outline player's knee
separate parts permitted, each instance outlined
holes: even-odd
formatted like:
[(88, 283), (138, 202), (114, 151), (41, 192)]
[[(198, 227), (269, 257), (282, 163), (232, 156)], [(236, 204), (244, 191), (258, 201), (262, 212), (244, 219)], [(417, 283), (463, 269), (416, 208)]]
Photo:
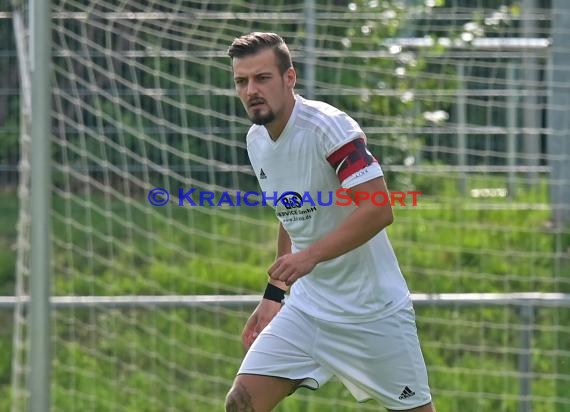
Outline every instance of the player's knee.
[(238, 385), (233, 385), (232, 387), (226, 396), (225, 409), (226, 412), (255, 412), (251, 403), (251, 398), (248, 393), (244, 386)]
[(237, 397), (233, 387), (232, 387), (228, 393), (227, 393), (225, 401), (225, 410), (226, 412), (237, 411)]

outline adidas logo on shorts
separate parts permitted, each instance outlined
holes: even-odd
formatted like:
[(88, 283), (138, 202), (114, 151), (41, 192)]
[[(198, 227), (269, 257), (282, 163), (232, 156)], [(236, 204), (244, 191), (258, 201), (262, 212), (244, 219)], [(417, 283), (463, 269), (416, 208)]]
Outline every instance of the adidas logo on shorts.
[(415, 395), (415, 392), (411, 390), (408, 386), (405, 386), (405, 387), (399, 397), (400, 400), (406, 399), (410, 397)]

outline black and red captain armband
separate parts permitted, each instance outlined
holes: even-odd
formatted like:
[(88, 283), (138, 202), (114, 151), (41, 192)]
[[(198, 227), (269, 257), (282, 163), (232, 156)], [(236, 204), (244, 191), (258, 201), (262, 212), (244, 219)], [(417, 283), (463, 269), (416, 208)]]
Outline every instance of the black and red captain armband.
[(341, 183), (347, 178), (377, 161), (367, 149), (363, 138), (357, 138), (347, 143), (328, 156), (327, 160), (331, 166), (335, 169), (337, 175)]

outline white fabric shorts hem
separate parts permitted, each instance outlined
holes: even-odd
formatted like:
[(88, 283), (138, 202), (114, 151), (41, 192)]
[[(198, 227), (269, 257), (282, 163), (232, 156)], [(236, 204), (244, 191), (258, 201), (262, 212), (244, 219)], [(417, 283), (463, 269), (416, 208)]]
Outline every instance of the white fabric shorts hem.
[(429, 403), (431, 399), (426, 370), (418, 339), (413, 308), (409, 305), (388, 317), (369, 322), (353, 324), (340, 324), (316, 319), (286, 305), (257, 338), (244, 358), (238, 374), (249, 374), (271, 376), (304, 381), (298, 386), (316, 390), (335, 375), (360, 403), (375, 398), (386, 408), (396, 410), (412, 409)]

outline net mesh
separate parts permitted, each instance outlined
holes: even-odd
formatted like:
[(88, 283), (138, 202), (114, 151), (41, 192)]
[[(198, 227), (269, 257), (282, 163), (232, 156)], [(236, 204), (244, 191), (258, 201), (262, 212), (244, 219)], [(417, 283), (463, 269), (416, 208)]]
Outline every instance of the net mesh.
[[(548, 181), (551, 155), (545, 147), (549, 129), (543, 123), (549, 108), (550, 4), (537, 2), (531, 10), (511, 1), (271, 1), (91, 1), (53, 0), (52, 263), (54, 296), (238, 295), (260, 293), (275, 252), (276, 222), (267, 208), (216, 206), (223, 193), (258, 189), (248, 163), (244, 137), (250, 124), (235, 93), (226, 49), (234, 38), (251, 31), (277, 31), (288, 41), (298, 73), (298, 93), (336, 105), (357, 119), (367, 134), (370, 149), (381, 162), (392, 190), (421, 190), (418, 207), (395, 206), (396, 222), (388, 231), (413, 293), (568, 291), (567, 229), (553, 226), (548, 189), (553, 185), (567, 187), (567, 180)], [(52, 410), (65, 411), (219, 411), (243, 354), (238, 336), (252, 307), (211, 304), (193, 308), (146, 306), (85, 305), (53, 310)], [(570, 408), (570, 397), (561, 389), (569, 385), (568, 310), (551, 307), (528, 312), (515, 305), (477, 306), (428, 304), (417, 306), (418, 325), (437, 405), (443, 410), (480, 411), (516, 411), (524, 401), (540, 412)], [(314, 393), (301, 392), (285, 401), (279, 410), (378, 410), (375, 404), (358, 405), (336, 380)], [(16, 324), (13, 378), (15, 412), (26, 402), (26, 317), (21, 306)], [(20, 229), (19, 297), (27, 294), (29, 229), (23, 208)], [(196, 192), (211, 192), (214, 206), (199, 198)], [(22, 146), (22, 163), (29, 157), (29, 148)], [(19, 182), (24, 191), (30, 182), (23, 176)], [(196, 207), (185, 196), (191, 189)], [(151, 205), (168, 197), (164, 206)]]

